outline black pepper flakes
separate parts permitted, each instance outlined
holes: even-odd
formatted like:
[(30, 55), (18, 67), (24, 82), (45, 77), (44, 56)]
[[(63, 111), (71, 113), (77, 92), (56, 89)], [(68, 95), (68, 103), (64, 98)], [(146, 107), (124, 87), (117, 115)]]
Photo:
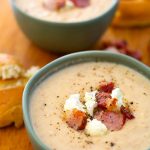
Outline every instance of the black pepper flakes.
[(115, 146), (115, 143), (111, 142), (110, 145), (111, 147)]
[(81, 147), (85, 149), (85, 145), (84, 145)]
[(93, 144), (93, 142), (91, 141), (87, 141), (86, 139), (85, 143), (88, 144)]
[(90, 89), (92, 93), (93, 90), (93, 87), (91, 85)]
[(131, 105), (133, 105), (133, 102), (130, 102)]

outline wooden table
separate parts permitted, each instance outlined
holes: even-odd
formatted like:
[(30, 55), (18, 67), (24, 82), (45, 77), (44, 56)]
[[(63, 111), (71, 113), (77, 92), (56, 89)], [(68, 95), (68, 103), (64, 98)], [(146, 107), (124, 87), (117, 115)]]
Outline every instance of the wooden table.
[[(26, 38), (21, 31), (17, 25), (7, 0), (1, 0), (0, 5), (0, 52), (3, 52), (8, 53), (14, 55), (19, 59), (21, 63), (28, 67), (32, 65), (37, 65), (42, 66), (51, 61), (55, 59), (60, 56), (53, 53), (48, 53), (44, 51), (40, 48), (35, 45)], [(131, 48), (141, 50), (143, 54), (143, 62), (149, 65), (150, 65), (150, 27), (144, 28), (121, 29), (111, 27), (106, 33), (103, 38), (102, 40), (109, 40), (124, 39), (128, 41)], [(20, 128), (21, 129), (16, 129), (13, 127), (6, 127), (8, 128), (0, 129), (0, 150), (32, 150), (32, 147), (28, 139), (26, 131), (24, 127)], [(100, 43), (101, 42), (98, 42), (97, 47), (98, 48)]]

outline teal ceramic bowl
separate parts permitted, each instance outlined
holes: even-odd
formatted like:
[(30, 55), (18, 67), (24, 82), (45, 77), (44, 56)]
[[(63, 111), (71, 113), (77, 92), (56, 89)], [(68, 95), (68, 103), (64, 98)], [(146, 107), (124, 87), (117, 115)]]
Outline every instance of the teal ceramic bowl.
[(68, 66), (82, 62), (93, 61), (98, 61), (103, 62), (101, 61), (108, 62), (113, 62), (118, 64), (122, 64), (131, 68), (132, 68), (142, 74), (150, 80), (150, 68), (149, 68), (143, 64), (136, 60), (130, 57), (124, 55), (111, 53), (110, 52), (90, 51), (86, 51), (84, 52), (80, 52), (67, 55), (58, 59), (48, 64), (39, 71), (28, 83), (25, 88), (23, 95), (23, 110), (24, 120), (27, 131), (32, 143), (34, 148), (37, 150), (46, 150), (48, 149), (44, 143), (42, 143), (40, 139), (36, 134), (32, 125), (30, 115), (30, 101), (31, 101), (30, 97), (35, 88), (44, 80), (51, 75), (61, 69)]
[(68, 53), (81, 50), (90, 49), (88, 48), (95, 44), (97, 40), (101, 37), (108, 27), (108, 26), (111, 22), (117, 7), (118, 1), (119, 0), (114, 0), (114, 1), (110, 9), (105, 12), (97, 17), (96, 18), (85, 21), (73, 23), (59, 23), (41, 20), (33, 17), (29, 15), (16, 6), (15, 0), (10, 0), (16, 19), (18, 23), (18, 24), (24, 33), (29, 39), (42, 48), (48, 50), (55, 52), (64, 53)]

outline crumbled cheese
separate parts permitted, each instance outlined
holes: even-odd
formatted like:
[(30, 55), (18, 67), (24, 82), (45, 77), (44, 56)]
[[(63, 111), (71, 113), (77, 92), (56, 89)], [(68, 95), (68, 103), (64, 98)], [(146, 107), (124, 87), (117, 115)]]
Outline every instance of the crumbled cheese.
[(68, 0), (66, 2), (66, 7), (69, 8), (73, 8), (74, 7), (74, 3), (72, 1)]
[(112, 98), (116, 98), (117, 100), (117, 106), (120, 108), (122, 104), (124, 107), (123, 96), (123, 95), (120, 89), (119, 88), (115, 88), (112, 92), (111, 96)]
[(85, 95), (85, 104), (87, 111), (87, 113), (91, 116), (93, 116), (93, 112), (95, 107), (97, 107), (96, 96), (97, 91), (92, 91), (94, 92), (86, 92)]
[(86, 134), (93, 136), (98, 136), (103, 135), (107, 133), (107, 127), (104, 125), (106, 124), (104, 124), (100, 121), (96, 120), (98, 119), (92, 119), (94, 120), (89, 120), (87, 123), (85, 130)]
[(16, 78), (20, 77), (21, 76), (23, 71), (20, 66), (16, 65), (5, 65), (1, 67), (1, 72), (0, 70), (1, 75), (0, 75), (3, 80), (7, 79)]
[(71, 9), (74, 7), (74, 3), (72, 1), (68, 0), (67, 0), (65, 6), (60, 9), (61, 12)]
[(32, 66), (31, 68), (26, 71), (25, 76), (26, 77), (30, 78), (31, 77), (39, 71), (39, 67), (37, 66)]
[(95, 91), (91, 92), (86, 92), (85, 95), (85, 101), (89, 101), (90, 100), (95, 101), (96, 100), (96, 96), (95, 96), (97, 92), (98, 91)]
[(84, 112), (85, 110), (84, 111), (84, 106), (80, 101), (80, 95), (78, 94), (74, 94), (70, 96), (66, 101), (64, 107), (64, 111), (75, 109), (77, 109)]
[(97, 106), (97, 102), (93, 101), (89, 100), (91, 101), (87, 101), (85, 104), (87, 111), (87, 113), (91, 116), (93, 116), (94, 107), (95, 109)]

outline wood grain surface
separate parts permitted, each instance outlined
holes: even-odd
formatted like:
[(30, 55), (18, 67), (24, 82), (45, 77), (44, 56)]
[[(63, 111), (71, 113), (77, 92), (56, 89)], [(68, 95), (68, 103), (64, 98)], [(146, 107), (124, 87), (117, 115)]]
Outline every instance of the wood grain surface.
[[(17, 25), (11, 9), (9, 5), (7, 0), (0, 0), (0, 52), (3, 52), (11, 54), (16, 56), (25, 67), (28, 67), (32, 65), (37, 65), (42, 66), (60, 56), (60, 55), (43, 51), (43, 50), (35, 45), (26, 38), (21, 31)], [(122, 29), (114, 28), (110, 27), (106, 33), (105, 34), (102, 40), (117, 40), (124, 39), (128, 41), (130, 47), (136, 50), (137, 49), (141, 50), (143, 54), (143, 62), (149, 65), (150, 65), (150, 27), (144, 28), (129, 28), (131, 29), (123, 28)], [(25, 128), (23, 127), (19, 129), (15, 129), (12, 125), (12, 127), (8, 127), (3, 129), (0, 129), (0, 150), (32, 150), (32, 147), (28, 138)], [(98, 43), (94, 49), (98, 49), (100, 44), (100, 39)]]

